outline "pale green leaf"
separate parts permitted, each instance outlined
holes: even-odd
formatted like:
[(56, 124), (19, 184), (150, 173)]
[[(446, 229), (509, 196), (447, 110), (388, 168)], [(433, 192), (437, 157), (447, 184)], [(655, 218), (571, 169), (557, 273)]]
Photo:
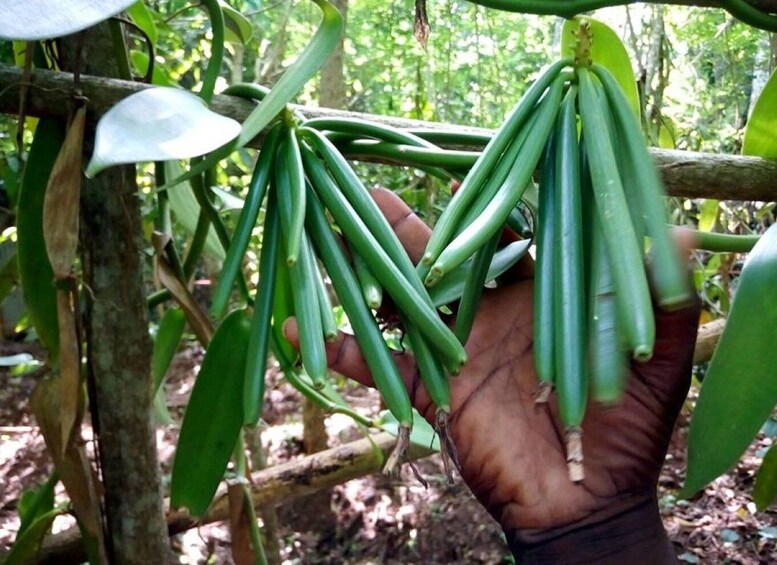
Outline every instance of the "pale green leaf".
[(733, 466), (757, 434), (777, 403), (777, 380), (774, 368), (777, 364), (777, 350), (775, 346), (774, 329), (777, 324), (777, 224), (763, 235), (750, 254), (738, 282), (738, 287), (725, 328), (706, 373), (690, 426), (687, 475), (682, 496), (690, 496)]
[(128, 8), (127, 12), (132, 20), (148, 37), (153, 45), (156, 45), (158, 37), (158, 32), (151, 12), (146, 6), (144, 2), (141, 0), (136, 2)]
[(124, 99), (108, 111), (97, 125), (94, 153), (86, 171), (87, 176), (93, 176), (100, 171), (112, 165), (150, 161), (163, 161), (188, 158), (203, 155), (234, 139), (240, 132), (239, 122), (210, 111), (202, 100), (192, 93), (179, 89), (158, 87), (141, 91)]
[[(135, 50), (130, 50), (130, 61), (138, 74), (144, 76), (147, 72), (149, 61), (149, 57), (146, 52)], [(152, 83), (156, 86), (175, 87), (176, 83), (168, 75), (164, 68), (160, 64), (155, 64), (152, 73)]]
[(773, 159), (777, 159), (777, 69), (770, 77), (756, 102), (751, 115), (747, 123), (744, 135), (742, 150), (742, 154), (756, 156)]
[[(439, 437), (432, 426), (413, 408), (413, 425), (410, 436), (411, 443), (420, 447), (436, 451), (440, 451)], [(385, 431), (395, 436), (398, 434), (398, 421), (387, 409), (381, 412), (377, 424)]]
[[(190, 236), (194, 235), (201, 209), (188, 180), (170, 188), (168, 192), (170, 207), (177, 224)], [(207, 255), (219, 261), (223, 261), (227, 255), (217, 236), (215, 229), (211, 226), (206, 238), (204, 250)], [(168, 161), (164, 163), (165, 178), (176, 178), (181, 175), (182, 169), (178, 161)]]
[(245, 203), (244, 199), (241, 198), (228, 191), (213, 185), (212, 190), (221, 201), (220, 211), (225, 212), (238, 211), (243, 209)]
[(719, 201), (715, 199), (704, 199), (700, 207), (699, 220), (699, 231), (708, 232), (712, 230), (714, 226), (718, 216)]
[(226, 31), (227, 40), (234, 43), (239, 43), (246, 44), (253, 37), (253, 29), (249, 20), (238, 11), (222, 0), (219, 3), (223, 12)]
[(129, 7), (136, 0), (3, 0), (0, 4), (0, 39), (25, 40), (29, 41), (59, 37), (80, 31), (109, 18)]
[(676, 127), (673, 121), (669, 118), (665, 116), (660, 116), (660, 123), (658, 135), (658, 147), (665, 149), (675, 149), (677, 137)]
[[(586, 16), (585, 19), (590, 23), (592, 36), (591, 55), (592, 62), (605, 67), (612, 73), (624, 93), (635, 116), (639, 119), (640, 113), (640, 106), (636, 80), (628, 53), (618, 36), (613, 30), (603, 23)], [(561, 53), (562, 57), (574, 56), (576, 44), (576, 34), (580, 27), (581, 17), (565, 20), (562, 30)]]

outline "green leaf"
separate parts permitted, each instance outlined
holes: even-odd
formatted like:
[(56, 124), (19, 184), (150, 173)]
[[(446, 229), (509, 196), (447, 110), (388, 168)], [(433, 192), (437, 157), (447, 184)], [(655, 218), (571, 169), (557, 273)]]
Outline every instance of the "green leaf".
[[(615, 77), (626, 97), (632, 110), (639, 121), (640, 115), (640, 106), (636, 80), (628, 53), (615, 31), (603, 23), (599, 21), (586, 16), (585, 20), (589, 22), (592, 36), (592, 43), (590, 52), (592, 61), (606, 67)], [(581, 17), (565, 20), (562, 30), (561, 51), (561, 57), (574, 56), (576, 44), (576, 34), (580, 27)]]
[(16, 540), (10, 550), (2, 564), (6, 565), (24, 565), (31, 562), (37, 553), (43, 539), (50, 528), (55, 518), (65, 512), (60, 509), (55, 509), (41, 515), (32, 522)]
[(753, 497), (758, 510), (762, 511), (771, 505), (777, 495), (777, 445), (772, 445), (764, 457), (757, 474), (753, 490)]
[[(189, 236), (194, 236), (201, 208), (194, 194), (190, 182), (183, 182), (168, 190), (170, 207), (176, 221)], [(220, 242), (213, 226), (211, 224), (205, 243), (204, 251), (211, 257), (220, 261), (225, 259), (226, 253)], [(168, 161), (164, 163), (165, 178), (175, 178), (181, 175), (181, 167), (178, 161)]]
[[(149, 57), (146, 52), (135, 50), (130, 50), (130, 60), (137, 73), (144, 76), (147, 72), (149, 61)], [(168, 75), (161, 65), (155, 63), (152, 73), (152, 83), (156, 86), (175, 87), (176, 83)]]
[(152, 356), (152, 373), (154, 385), (154, 390), (159, 388), (179, 346), (185, 325), (186, 321), (186, 317), (184, 311), (179, 307), (173, 307), (166, 311), (161, 320), (154, 340), (154, 344)]
[(658, 135), (658, 147), (666, 149), (675, 149), (676, 147), (677, 133), (675, 124), (671, 119), (665, 116), (661, 116)]
[(3, 0), (0, 4), (0, 39), (11, 40), (25, 40), (30, 41), (60, 37), (80, 31), (115, 15), (130, 6), (135, 0), (46, 0)]
[(156, 87), (141, 91), (124, 99), (108, 111), (100, 120), (97, 127), (94, 153), (86, 171), (87, 176), (92, 177), (100, 171), (113, 165), (149, 161), (163, 161), (188, 158), (203, 155), (234, 139), (239, 134), (240, 128), (238, 122), (210, 111), (202, 100), (190, 92), (173, 88)]
[(20, 524), (16, 538), (19, 539), (38, 517), (54, 509), (54, 489), (59, 480), (56, 471), (44, 483), (35, 488), (23, 492), (18, 503), (18, 512), (20, 519)]
[(773, 372), (777, 362), (777, 348), (774, 341), (774, 329), (777, 325), (777, 226), (773, 225), (761, 238), (747, 259), (738, 283), (738, 288), (725, 329), (708, 368), (690, 426), (687, 477), (681, 496), (690, 496), (733, 466), (766, 421), (777, 402), (777, 375)]
[(745, 129), (741, 154), (773, 159), (777, 158), (777, 108), (777, 70), (775, 70), (770, 77), (756, 102)]
[(708, 232), (712, 230), (718, 217), (718, 213), (719, 201), (715, 199), (704, 199), (700, 207), (699, 220), (699, 231)]
[[(410, 436), (410, 440), (412, 444), (439, 452), (440, 451), (439, 438), (434, 429), (414, 408), (413, 410), (413, 425)], [(395, 436), (398, 436), (398, 420), (387, 410), (383, 410), (376, 423), (387, 432)]]
[(238, 43), (247, 44), (253, 36), (253, 29), (250, 21), (245, 16), (222, 0), (218, 0), (224, 15), (224, 19), (227, 32), (227, 40), (234, 43)]
[(242, 147), (262, 131), (300, 90), (321, 67), (335, 48), (340, 38), (342, 27), (342, 19), (338, 11), (325, 0), (313, 0), (322, 10), (323, 15), (322, 22), (311, 40), (293, 64), (288, 67), (269, 93), (250, 114), (244, 122), (237, 144)]
[(130, 6), (127, 11), (132, 20), (148, 37), (153, 45), (156, 45), (158, 37), (158, 33), (154, 19), (152, 14), (143, 1), (139, 0)]
[(225, 212), (238, 211), (243, 209), (245, 202), (245, 200), (237, 196), (232, 193), (217, 186), (213, 186), (211, 189), (221, 202), (220, 212)]
[(243, 380), (250, 329), (250, 319), (245, 310), (235, 310), (228, 315), (216, 332), (207, 350), (199, 372), (184, 416), (174, 462), (171, 483), (171, 507), (186, 507), (193, 516), (202, 516), (207, 509), (222, 478), (231, 454), (236, 444), (243, 421), (243, 406), (242, 402)]
[(48, 180), (65, 137), (65, 128), (63, 123), (53, 118), (41, 118), (37, 126), (26, 164), (17, 206), (17, 255), (19, 274), (24, 299), (30, 319), (40, 340), (49, 352), (49, 364), (55, 365), (59, 353), (59, 331), (53, 270), (47, 255), (43, 233), (43, 206)]

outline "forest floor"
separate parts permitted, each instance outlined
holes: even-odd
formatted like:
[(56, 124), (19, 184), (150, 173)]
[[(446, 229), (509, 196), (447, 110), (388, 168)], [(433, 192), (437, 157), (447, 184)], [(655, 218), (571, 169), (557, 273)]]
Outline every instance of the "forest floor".
[[(312, 500), (298, 500), (279, 509), (280, 558), (283, 563), (328, 564), (406, 563), (429, 564), (512, 563), (500, 528), (482, 508), (459, 479), (451, 488), (446, 483), (439, 458), (435, 455), (416, 464), (429, 486), (425, 489), (405, 464), (400, 478), (392, 481), (378, 474), (358, 479), (332, 489), (324, 498), (324, 511), (316, 510)], [(762, 435), (733, 471), (717, 480), (692, 501), (677, 500), (673, 493), (680, 487), (684, 474), (689, 411), (683, 410), (660, 481), (659, 494), (664, 522), (681, 562), (708, 564), (756, 564), (777, 563), (777, 509), (757, 513), (751, 495), (753, 480), (763, 452), (773, 441)], [(0, 557), (9, 548), (19, 525), (16, 507), (21, 491), (45, 480), (52, 468), (42, 439), (29, 412), (27, 400), (34, 384), (33, 376), (13, 376), (4, 369), (0, 373)], [(290, 386), (274, 376), (269, 381), (265, 416), (268, 426), (262, 435), (270, 465), (302, 456), (300, 397)], [(228, 527), (216, 523), (174, 536), (173, 543), (180, 564), (231, 563)], [(201, 361), (201, 351), (191, 347), (178, 354), (166, 384), (167, 399), (174, 417), (180, 417), (191, 387), (196, 367)], [(345, 386), (345, 396), (359, 411), (373, 415), (378, 411), (378, 395), (359, 386)], [(359, 432), (343, 418), (334, 416), (326, 418), (331, 446), (359, 438)], [(158, 429), (158, 438), (163, 471), (169, 473), (177, 433), (172, 426)], [(0, 345), (0, 356), (28, 351), (29, 347), (7, 343)], [(54, 525), (55, 532), (73, 526), (72, 519), (58, 518)]]

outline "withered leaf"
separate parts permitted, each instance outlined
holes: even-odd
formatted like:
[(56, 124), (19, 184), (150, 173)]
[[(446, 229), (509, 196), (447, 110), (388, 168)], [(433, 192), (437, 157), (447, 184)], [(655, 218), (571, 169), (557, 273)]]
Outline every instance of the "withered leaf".
[(57, 308), (60, 339), (60, 348), (59, 367), (61, 394), (60, 418), (61, 424), (61, 454), (64, 455), (64, 450), (68, 444), (73, 430), (79, 419), (79, 411), (81, 396), (81, 376), (80, 349), (76, 329), (76, 320), (72, 301), (73, 293), (67, 290), (59, 289), (57, 293)]
[(43, 212), (43, 225), (46, 250), (56, 278), (61, 280), (69, 277), (77, 251), (79, 224), (79, 205), (82, 180), (82, 155), (86, 107), (82, 105), (77, 111), (68, 131), (64, 142), (53, 167), (46, 189)]
[(98, 490), (98, 485), (83, 446), (77, 440), (77, 434), (70, 435), (66, 445), (62, 447), (61, 420), (61, 376), (57, 376), (38, 381), (31, 395), (30, 405), (63, 484), (70, 498), (77, 517), (84, 528), (93, 535), (100, 537), (102, 532)]
[(167, 259), (164, 249), (169, 238), (170, 237), (156, 231), (153, 235), (153, 244), (156, 252), (155, 261), (155, 275), (163, 286), (169, 290), (173, 297), (179, 304), (184, 311), (188, 323), (201, 343), (205, 348), (209, 344), (214, 332), (212, 324), (185, 284), (177, 275)]

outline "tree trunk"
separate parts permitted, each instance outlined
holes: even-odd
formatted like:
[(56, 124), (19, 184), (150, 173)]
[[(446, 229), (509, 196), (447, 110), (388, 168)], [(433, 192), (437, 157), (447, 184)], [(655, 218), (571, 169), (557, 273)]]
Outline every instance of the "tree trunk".
[(321, 72), (321, 77), (318, 91), (320, 106), (338, 109), (344, 109), (346, 105), (346, 93), (344, 71), (344, 49), (345, 31), (347, 24), (347, 0), (333, 0), (332, 4), (338, 9), (343, 19), (343, 25), (340, 39), (331, 55), (323, 66)]
[[(151, 349), (143, 288), (143, 271), (139, 205), (134, 166), (114, 167), (84, 183), (81, 200), (81, 235), (83, 272), (87, 302), (86, 318), (87, 370), (91, 392), (90, 399), (104, 489), (104, 505), (106, 517), (106, 542), (110, 563), (143, 565), (168, 562), (169, 544), (164, 514), (154, 429), (151, 416), (152, 386), (150, 366)], [(83, 71), (103, 76), (117, 76), (117, 69), (110, 35), (104, 25), (85, 33), (82, 53)], [(91, 155), (95, 125), (93, 121), (88, 125), (85, 140), (86, 159)]]

